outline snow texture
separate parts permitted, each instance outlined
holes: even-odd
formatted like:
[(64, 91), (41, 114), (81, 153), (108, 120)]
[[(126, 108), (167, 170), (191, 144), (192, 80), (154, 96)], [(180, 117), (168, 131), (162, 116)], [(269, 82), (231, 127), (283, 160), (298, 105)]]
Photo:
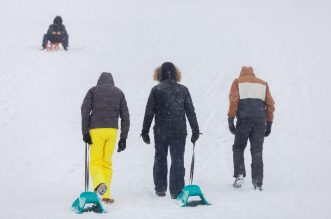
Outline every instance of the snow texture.
[[(1, 147), (0, 172), (0, 219), (71, 218), (285, 218), (331, 218), (331, 181), (330, 115), (330, 93), (331, 27), (330, 1), (289, 0), (285, 1), (241, 0), (228, 1), (214, 0), (205, 1), (201, 0), (123, 0), (119, 1), (107, 0), (90, 1), (86, 0), (32, 0), (28, 1), (10, 0), (1, 0), (0, 15), (1, 38), (0, 43), (0, 143)], [(170, 197), (160, 198), (154, 195), (152, 172), (154, 146), (144, 144), (140, 137), (145, 106), (149, 92), (156, 82), (152, 80), (153, 69), (165, 61), (173, 61), (183, 72), (182, 83), (190, 89), (203, 136), (198, 140), (196, 150), (195, 183), (199, 185), (212, 205), (183, 208), (178, 207)], [(116, 85), (122, 89), (126, 96), (131, 116), (131, 126), (126, 151), (114, 154), (112, 193), (117, 202), (110, 206), (109, 213), (101, 215), (89, 213), (78, 216), (70, 210), (71, 204), (84, 189), (84, 145), (81, 134), (80, 105), (88, 89), (96, 84), (99, 74), (104, 71), (112, 72)], [(232, 148), (233, 138), (227, 127), (228, 94), (233, 79), (238, 76), (242, 65), (250, 65), (254, 67), (256, 75), (269, 82), (271, 91), (276, 103), (276, 110), (272, 133), (264, 142), (264, 160), (265, 176), (263, 192), (254, 191), (251, 184), (249, 146), (245, 153), (248, 176), (242, 189), (236, 190), (232, 188), (233, 178)], [(70, 37), (69, 51), (48, 52), (40, 50), (42, 36), (56, 15), (62, 16)], [(188, 142), (185, 155), (186, 183), (188, 180), (192, 146)]]

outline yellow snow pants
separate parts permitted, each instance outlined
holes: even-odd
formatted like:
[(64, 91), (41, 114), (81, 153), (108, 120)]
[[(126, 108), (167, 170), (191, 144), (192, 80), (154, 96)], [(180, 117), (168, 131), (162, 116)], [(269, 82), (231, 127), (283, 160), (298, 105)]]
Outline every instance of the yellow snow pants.
[(90, 134), (92, 142), (90, 146), (90, 162), (89, 169), (92, 179), (93, 190), (101, 183), (105, 183), (108, 188), (106, 192), (103, 196), (103, 198), (110, 198), (110, 186), (112, 178), (112, 157), (116, 143), (117, 131), (119, 131), (115, 128), (96, 128), (90, 130)]

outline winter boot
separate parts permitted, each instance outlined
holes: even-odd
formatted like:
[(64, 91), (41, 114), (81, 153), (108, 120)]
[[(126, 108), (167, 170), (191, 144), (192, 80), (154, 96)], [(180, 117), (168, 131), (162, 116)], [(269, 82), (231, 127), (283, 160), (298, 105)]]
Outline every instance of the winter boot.
[(104, 204), (109, 204), (109, 205), (114, 203), (116, 201), (114, 199), (110, 198), (103, 198), (102, 201)]
[(256, 190), (263, 191), (262, 186), (260, 186), (254, 185), (254, 189)]
[(160, 197), (162, 197), (166, 196), (166, 192), (160, 192), (156, 191), (156, 195)]
[(233, 187), (237, 188), (241, 188), (244, 182), (244, 176), (241, 174), (237, 175), (237, 176), (233, 184)]
[(263, 191), (262, 186), (263, 185), (259, 185), (254, 179), (253, 181), (253, 185), (255, 190)]
[(178, 195), (172, 194), (171, 195), (171, 199), (176, 199)]
[(105, 193), (107, 191), (107, 187), (105, 183), (101, 183), (95, 188), (94, 192), (100, 197), (102, 197)]

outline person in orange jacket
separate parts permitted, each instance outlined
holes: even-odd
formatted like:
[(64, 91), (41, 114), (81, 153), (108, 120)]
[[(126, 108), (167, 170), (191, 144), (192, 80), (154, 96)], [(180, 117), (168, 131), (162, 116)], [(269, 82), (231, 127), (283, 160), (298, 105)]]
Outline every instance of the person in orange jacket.
[[(230, 104), (228, 114), (228, 123), (230, 132), (235, 136), (233, 147), (234, 174), (235, 180), (233, 186), (237, 188), (241, 187), (244, 182), (244, 178), (246, 175), (244, 160), (244, 151), (246, 147), (248, 139), (250, 140), (252, 161), (251, 167), (252, 169), (252, 181), (254, 188), (262, 191), (263, 177), (263, 160), (262, 155), (264, 139), (265, 137), (269, 136), (274, 118), (275, 104), (270, 92), (268, 83), (256, 77), (252, 67), (243, 66), (241, 70), (239, 78), (235, 79), (232, 84), (229, 96)], [(234, 125), (234, 120), (235, 116), (237, 119), (236, 125)]]

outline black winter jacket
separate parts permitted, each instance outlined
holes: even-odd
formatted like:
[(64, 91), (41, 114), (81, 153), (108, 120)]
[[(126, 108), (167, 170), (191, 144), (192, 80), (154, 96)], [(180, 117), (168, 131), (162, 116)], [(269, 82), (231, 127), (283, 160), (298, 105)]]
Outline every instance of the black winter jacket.
[(97, 128), (118, 128), (118, 122), (119, 116), (121, 119), (121, 136), (119, 137), (126, 139), (127, 137), (130, 125), (130, 117), (125, 97), (123, 93), (119, 88), (115, 87), (112, 74), (103, 72), (100, 77), (98, 81), (97, 86), (92, 87), (87, 93), (85, 97), (81, 107), (82, 123), (82, 134), (88, 134), (90, 129)]
[(51, 24), (48, 29), (47, 34), (60, 33), (62, 35), (67, 34), (67, 32), (65, 26), (62, 24)]
[(152, 121), (155, 115), (154, 135), (165, 134), (173, 135), (180, 134), (187, 134), (186, 119), (185, 114), (187, 117), (193, 133), (199, 133), (199, 128), (193, 103), (188, 88), (182, 85), (177, 83), (176, 78), (179, 71), (175, 70), (177, 71), (173, 73), (165, 72), (160, 71), (160, 78), (159, 76), (160, 83), (154, 87), (152, 89), (149, 96), (145, 112), (144, 120), (143, 125), (142, 134), (148, 134)]

